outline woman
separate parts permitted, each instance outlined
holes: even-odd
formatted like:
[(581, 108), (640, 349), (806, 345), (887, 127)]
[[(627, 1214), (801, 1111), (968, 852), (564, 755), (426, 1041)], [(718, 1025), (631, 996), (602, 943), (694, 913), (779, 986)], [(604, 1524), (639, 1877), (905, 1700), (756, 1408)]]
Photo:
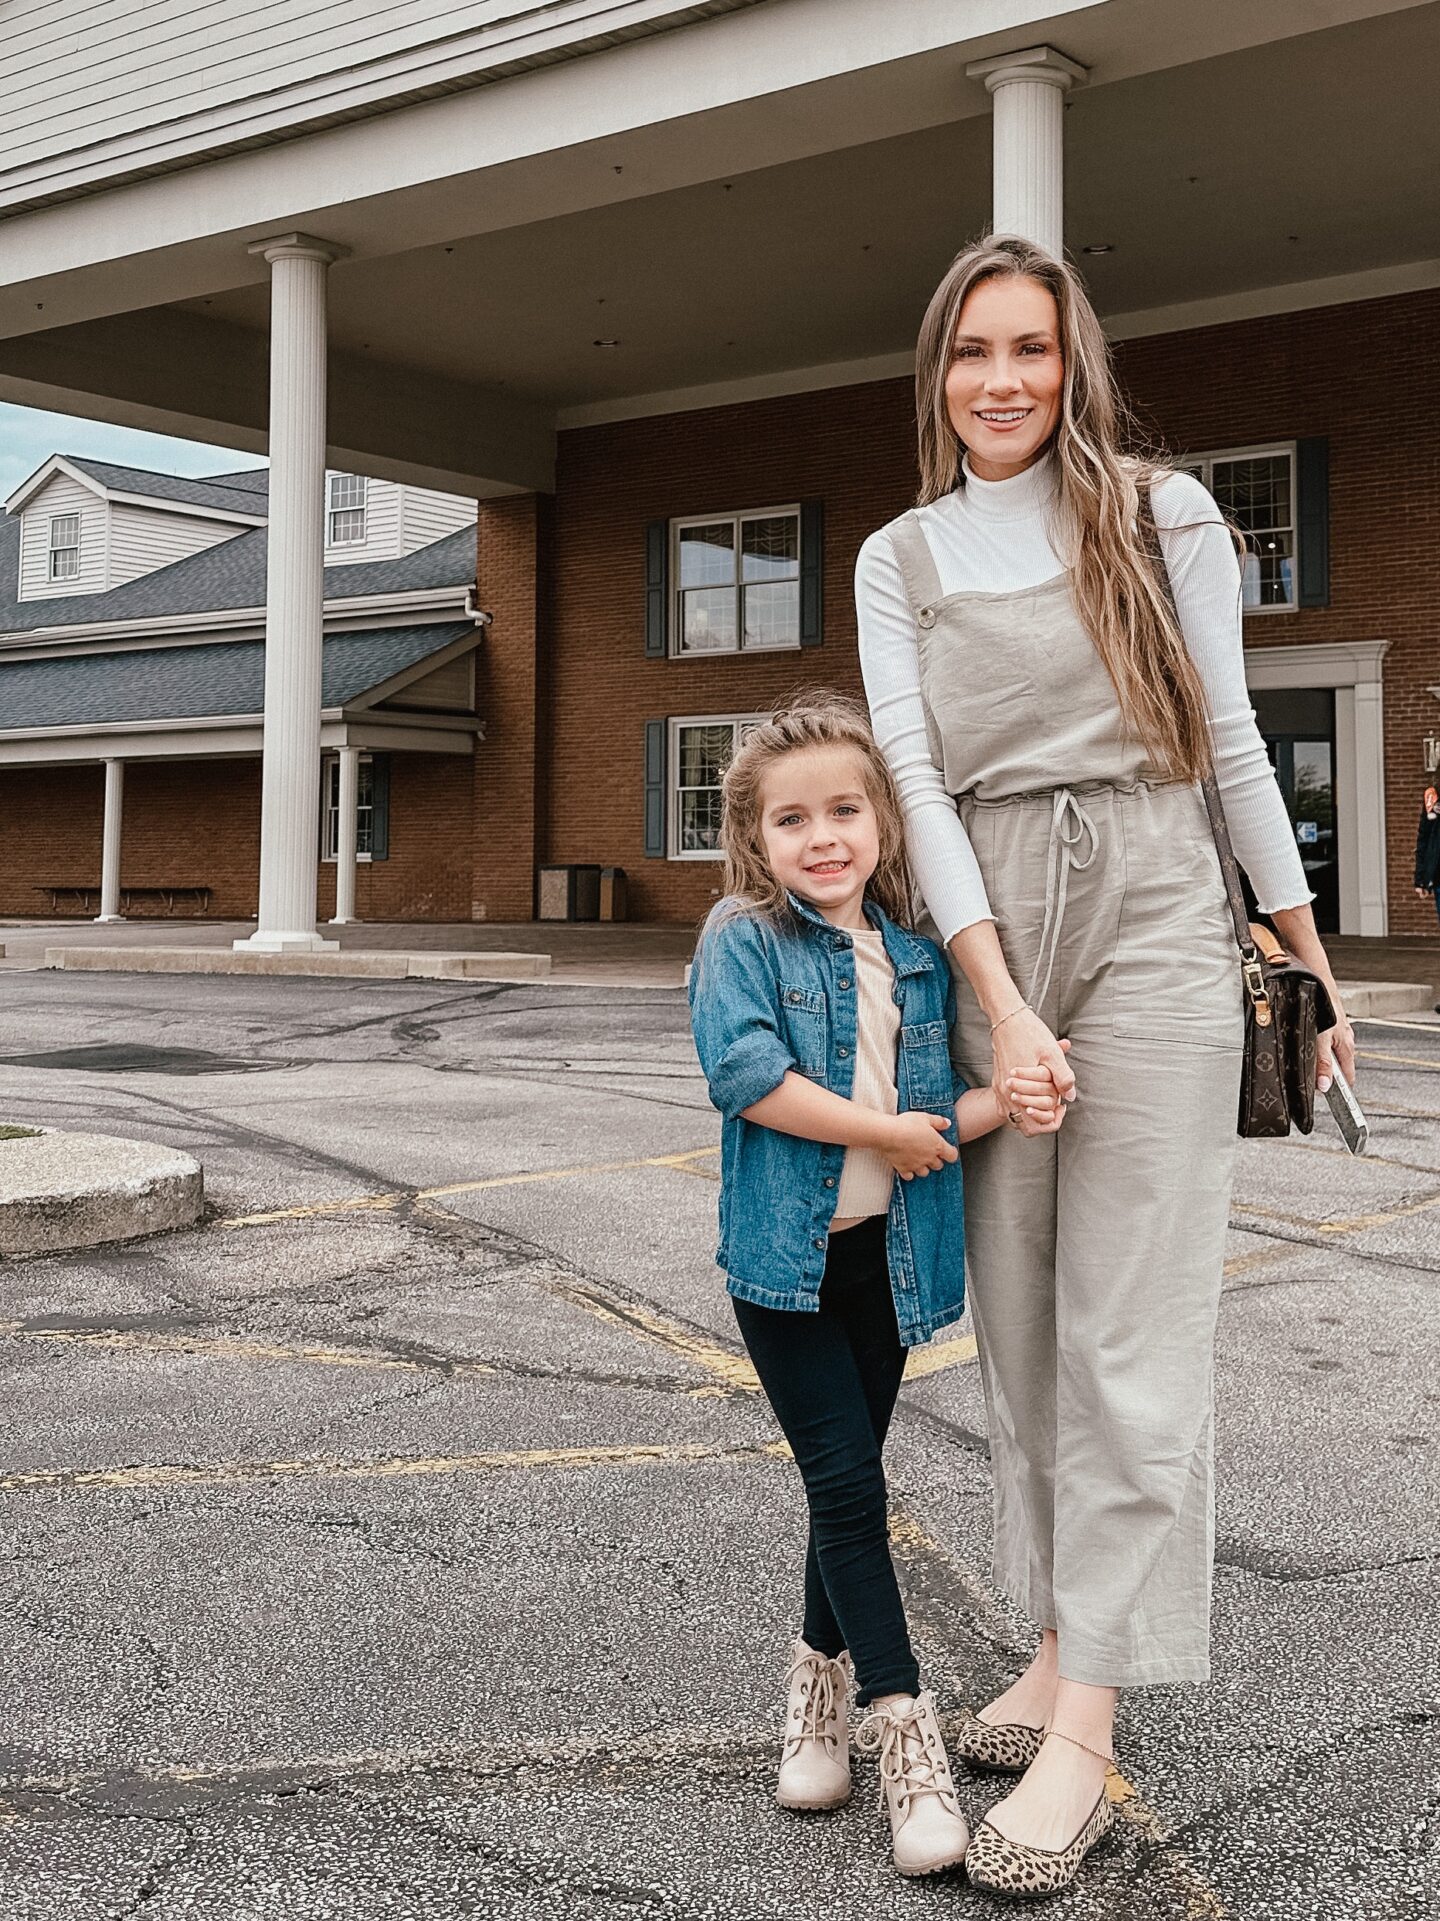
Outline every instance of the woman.
[(1424, 792), (1417, 833), (1414, 886), (1416, 894), (1423, 898), (1427, 894), (1432, 895), (1440, 913), (1440, 794), (1434, 786), (1428, 786)]
[[(958, 980), (957, 1064), (973, 1085), (1042, 1064), (1073, 1104), (1059, 1134), (1032, 1142), (1009, 1128), (966, 1150), (967, 1249), (996, 1483), (995, 1580), (1043, 1630), (1031, 1667), (962, 1729), (961, 1753), (1024, 1778), (975, 1833), (967, 1866), (978, 1885), (1038, 1894), (1064, 1887), (1111, 1821), (1103, 1787), (1120, 1687), (1206, 1679), (1212, 1545), (1212, 1355), (1234, 1151), (1242, 1036), (1242, 983), (1218, 862), (1197, 780), (1213, 761), (1238, 854), (1287, 947), (1335, 992), (1292, 834), (1250, 709), (1242, 667), (1240, 574), (1230, 536), (1210, 495), (1188, 475), (1155, 469), (1120, 452), (1121, 409), (1099, 323), (1075, 272), (1024, 241), (993, 237), (959, 255), (929, 303), (916, 354), (921, 504), (867, 540), (856, 569), (861, 659), (876, 734), (898, 778), (918, 882)], [(1321, 1045), (1320, 1080), (1353, 1069), (1353, 1037), (1343, 1015)], [(1143, 520), (1152, 507), (1175, 610), (1151, 559)]]

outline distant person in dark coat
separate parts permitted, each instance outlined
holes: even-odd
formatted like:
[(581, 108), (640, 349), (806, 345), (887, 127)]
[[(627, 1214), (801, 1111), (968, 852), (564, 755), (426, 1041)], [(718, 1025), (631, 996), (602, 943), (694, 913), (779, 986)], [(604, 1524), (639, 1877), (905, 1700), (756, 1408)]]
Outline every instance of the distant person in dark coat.
[[(1440, 916), (1440, 794), (1432, 785), (1425, 790), (1418, 828), (1415, 867), (1415, 888), (1418, 895), (1431, 894)], [(1436, 1003), (1435, 1011), (1440, 1014), (1440, 1003)]]
[(1440, 794), (1434, 786), (1425, 789), (1417, 836), (1414, 885), (1417, 895), (1431, 894), (1436, 900), (1438, 913), (1440, 913)]

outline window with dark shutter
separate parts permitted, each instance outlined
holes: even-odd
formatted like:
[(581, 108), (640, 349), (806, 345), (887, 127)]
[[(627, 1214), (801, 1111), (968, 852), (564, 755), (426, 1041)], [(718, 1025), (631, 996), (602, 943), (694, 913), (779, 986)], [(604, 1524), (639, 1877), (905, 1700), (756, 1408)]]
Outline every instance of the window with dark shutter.
[(391, 782), (390, 777), (391, 757), (387, 754), (372, 755), (371, 797), (372, 801), (370, 854), (372, 861), (388, 859), (388, 850)]
[(644, 765), (644, 849), (647, 858), (664, 858), (666, 853), (666, 750), (667, 720), (655, 719), (645, 722)]
[(1330, 599), (1328, 439), (1323, 438), (1305, 438), (1296, 445), (1299, 557), (1299, 606), (1304, 607), (1327, 606)]
[(819, 646), (822, 640), (823, 582), (823, 504), (818, 498), (802, 502), (800, 516), (800, 559), (799, 644), (803, 647)]
[(647, 658), (664, 658), (668, 650), (668, 583), (669, 523), (661, 520), (648, 523), (645, 532), (645, 653)]

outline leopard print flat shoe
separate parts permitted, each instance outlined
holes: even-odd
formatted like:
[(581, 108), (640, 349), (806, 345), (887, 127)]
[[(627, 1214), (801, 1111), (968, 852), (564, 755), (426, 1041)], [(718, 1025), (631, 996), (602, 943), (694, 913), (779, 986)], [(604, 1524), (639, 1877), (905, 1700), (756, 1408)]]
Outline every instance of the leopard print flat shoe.
[(1037, 1757), (1044, 1738), (1044, 1729), (1021, 1724), (989, 1724), (974, 1715), (967, 1714), (962, 1717), (952, 1737), (952, 1746), (955, 1753), (973, 1767), (989, 1771), (1023, 1774)]
[(1074, 1840), (1062, 1850), (1046, 1850), (1009, 1840), (987, 1820), (981, 1822), (972, 1836), (965, 1864), (970, 1883), (978, 1888), (1008, 1897), (1038, 1899), (1056, 1895), (1072, 1884), (1087, 1854), (1110, 1832), (1116, 1816), (1104, 1791)]

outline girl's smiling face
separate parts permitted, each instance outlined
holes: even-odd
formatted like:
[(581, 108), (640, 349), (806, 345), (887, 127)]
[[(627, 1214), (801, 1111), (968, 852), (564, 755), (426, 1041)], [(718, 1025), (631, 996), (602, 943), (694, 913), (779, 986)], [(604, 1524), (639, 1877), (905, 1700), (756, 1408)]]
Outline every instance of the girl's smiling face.
[(1005, 275), (982, 281), (966, 298), (958, 319), (945, 390), (949, 420), (968, 452), (971, 471), (981, 480), (1002, 480), (1022, 471), (1042, 455), (1059, 422), (1064, 373), (1059, 341), (1059, 315), (1055, 299), (1040, 282), (1023, 275)]
[(836, 746), (811, 748), (784, 755), (769, 768), (760, 790), (760, 830), (767, 861), (779, 884), (806, 901), (836, 926), (864, 929), (863, 893), (879, 859), (879, 830), (875, 807), (867, 790), (863, 760), (852, 748)]

